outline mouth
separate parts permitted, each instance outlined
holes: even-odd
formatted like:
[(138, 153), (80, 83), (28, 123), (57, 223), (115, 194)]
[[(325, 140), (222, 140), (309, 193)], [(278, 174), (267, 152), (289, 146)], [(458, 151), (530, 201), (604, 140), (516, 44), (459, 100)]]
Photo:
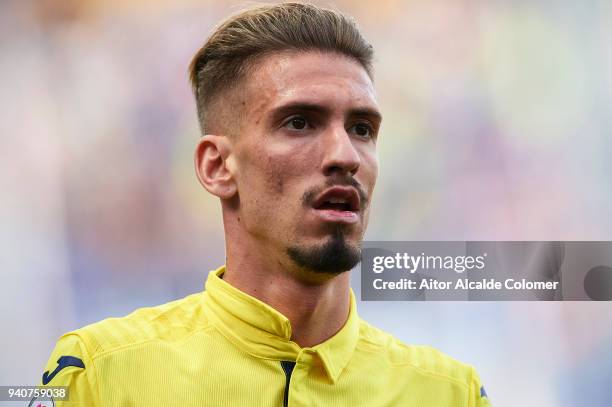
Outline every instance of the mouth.
[(355, 189), (351, 187), (346, 187), (336, 186), (326, 190), (317, 197), (313, 203), (313, 208), (323, 220), (331, 222), (337, 222), (350, 224), (355, 223), (359, 220), (359, 215), (361, 204), (359, 195)]

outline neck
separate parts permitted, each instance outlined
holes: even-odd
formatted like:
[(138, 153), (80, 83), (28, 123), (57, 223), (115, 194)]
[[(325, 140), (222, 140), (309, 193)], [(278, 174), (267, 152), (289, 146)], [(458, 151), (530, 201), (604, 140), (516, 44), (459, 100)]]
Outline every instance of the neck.
[(348, 271), (337, 276), (314, 283), (301, 278), (298, 273), (292, 272), (283, 263), (287, 259), (280, 259), (268, 250), (256, 243), (246, 244), (250, 239), (240, 239), (240, 247), (236, 247), (228, 238), (226, 249), (227, 256), (226, 269), (223, 279), (236, 288), (256, 298), (274, 308), (289, 319), (292, 329), (292, 340), (302, 347), (312, 347), (330, 338), (342, 328), (348, 318), (350, 303), (349, 291), (350, 283), (350, 276)]

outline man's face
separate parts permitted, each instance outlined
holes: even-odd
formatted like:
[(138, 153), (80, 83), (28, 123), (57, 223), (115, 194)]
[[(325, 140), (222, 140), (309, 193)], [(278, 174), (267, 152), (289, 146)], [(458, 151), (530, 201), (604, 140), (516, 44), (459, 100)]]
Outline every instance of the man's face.
[(377, 176), (376, 136), (381, 123), (372, 82), (363, 67), (357, 62), (343, 55), (312, 51), (308, 52), (284, 52), (261, 57), (245, 80), (240, 98), (243, 113), (239, 120), (239, 130), (233, 146), (234, 172), (239, 199), (238, 214), (241, 226), (271, 255), (275, 255), (284, 266), (308, 272), (341, 273), (356, 265), (360, 257), (360, 244), (367, 225), (371, 197)]

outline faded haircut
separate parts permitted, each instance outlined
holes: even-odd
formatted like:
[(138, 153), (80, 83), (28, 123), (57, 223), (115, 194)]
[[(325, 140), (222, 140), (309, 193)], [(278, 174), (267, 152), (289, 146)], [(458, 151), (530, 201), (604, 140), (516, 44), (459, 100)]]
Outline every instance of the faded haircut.
[(362, 66), (372, 79), (372, 69), (373, 49), (360, 33), (353, 19), (339, 12), (304, 3), (281, 3), (281, 4), (257, 6), (242, 11), (232, 16), (218, 26), (203, 46), (195, 55), (189, 67), (189, 75), (196, 101), (198, 117), (202, 134), (209, 132), (214, 121), (212, 105), (221, 96), (241, 82), (257, 59), (269, 53), (295, 50), (306, 51), (315, 50), (336, 53), (352, 58)]

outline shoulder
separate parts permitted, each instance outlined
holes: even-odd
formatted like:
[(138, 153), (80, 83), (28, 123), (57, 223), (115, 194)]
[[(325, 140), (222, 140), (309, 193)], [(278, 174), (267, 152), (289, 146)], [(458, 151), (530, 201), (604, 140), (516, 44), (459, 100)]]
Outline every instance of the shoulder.
[[(57, 401), (56, 406), (75, 405), (100, 406), (100, 382), (108, 380), (108, 375), (100, 377), (99, 362), (104, 359), (120, 366), (121, 357), (114, 359), (115, 355), (129, 356), (132, 352), (121, 353), (125, 350), (135, 350), (152, 343), (179, 341), (205, 328), (206, 323), (201, 310), (201, 293), (155, 307), (141, 308), (122, 318), (109, 318), (62, 335), (57, 342), (45, 366), (41, 380), (42, 386), (66, 386), (70, 395), (70, 402)], [(111, 370), (112, 376), (117, 372)]]
[(364, 351), (376, 352), (379, 356), (384, 355), (390, 368), (405, 369), (424, 377), (456, 384), (462, 387), (470, 387), (474, 379), (475, 371), (471, 365), (461, 362), (430, 346), (406, 344), (392, 335), (362, 320), (360, 328), (360, 339), (357, 346)]
[(66, 338), (73, 338), (71, 342), (79, 340), (92, 359), (107, 353), (154, 341), (173, 342), (180, 341), (194, 333), (206, 328), (208, 322), (201, 308), (202, 292), (157, 306), (140, 308), (126, 316), (117, 318), (108, 318), (64, 334), (60, 340)]

